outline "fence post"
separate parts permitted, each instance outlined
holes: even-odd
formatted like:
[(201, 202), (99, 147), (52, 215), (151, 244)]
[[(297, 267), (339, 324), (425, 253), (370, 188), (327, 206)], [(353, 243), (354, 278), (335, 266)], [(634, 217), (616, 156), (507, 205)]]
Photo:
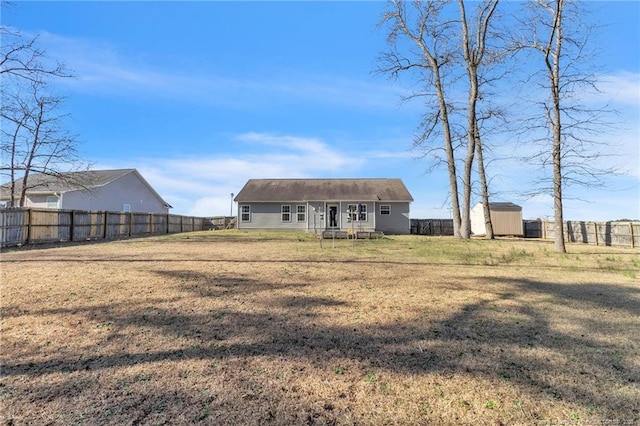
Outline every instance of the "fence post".
[(107, 233), (108, 225), (107, 227), (108, 221), (108, 211), (104, 211), (103, 220), (103, 226), (102, 233), (103, 239), (105, 239), (106, 240), (108, 236), (108, 231)]
[(593, 222), (594, 226), (595, 241), (595, 245), (597, 246), (599, 245), (598, 238), (598, 230), (597, 223), (595, 222)]
[(72, 210), (71, 212), (70, 221), (70, 231), (69, 229), (70, 235), (70, 241), (73, 242), (74, 240), (74, 228), (75, 216), (76, 210)]
[(31, 240), (32, 230), (31, 232), (32, 224), (31, 226), (32, 217), (32, 213), (30, 208), (25, 210), (26, 227), (27, 226), (26, 240), (25, 244), (30, 244)]

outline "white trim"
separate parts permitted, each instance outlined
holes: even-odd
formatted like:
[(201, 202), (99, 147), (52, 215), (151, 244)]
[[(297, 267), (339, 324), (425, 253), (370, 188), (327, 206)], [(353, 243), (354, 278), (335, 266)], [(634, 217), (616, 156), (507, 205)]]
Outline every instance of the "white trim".
[(46, 196), (46, 200), (47, 208), (52, 209), (57, 209), (61, 206), (59, 205), (60, 199), (60, 197), (56, 195), (48, 195), (50, 196)]
[[(292, 222), (292, 209), (290, 204), (282, 204), (281, 207), (281, 222), (285, 223), (289, 223)], [(288, 215), (288, 219), (284, 219), (285, 215)], [(285, 211), (285, 208), (289, 209), (287, 210), (289, 211)]]
[[(296, 214), (296, 222), (299, 223), (306, 223), (307, 221), (307, 214), (308, 208), (306, 204), (297, 204), (296, 207), (295, 216)], [(305, 211), (301, 212), (300, 213), (299, 209), (302, 207)], [(303, 215), (303, 219), (301, 221), (300, 218), (301, 213)]]
[[(251, 211), (251, 204), (241, 204), (240, 206), (240, 210), (239, 214), (241, 223), (251, 223), (252, 216)], [(244, 214), (248, 215), (248, 219), (244, 221)], [(244, 212), (244, 210), (246, 206), (248, 211)]]

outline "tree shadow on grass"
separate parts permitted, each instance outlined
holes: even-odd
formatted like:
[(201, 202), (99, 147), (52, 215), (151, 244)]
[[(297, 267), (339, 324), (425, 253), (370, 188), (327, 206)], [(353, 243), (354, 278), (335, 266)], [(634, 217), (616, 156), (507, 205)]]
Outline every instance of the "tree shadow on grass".
[(596, 283), (574, 284), (563, 284), (553, 283), (524, 279), (513, 280), (490, 278), (483, 278), (487, 281), (512, 283), (519, 287), (525, 291), (545, 295), (556, 297), (569, 303), (576, 304), (584, 304), (583, 308), (598, 307), (608, 309), (619, 309), (636, 316), (640, 315), (640, 287), (635, 288), (625, 287)]
[[(640, 381), (636, 351), (640, 344), (637, 332), (640, 314), (639, 292), (636, 288), (594, 283), (570, 285), (531, 280), (511, 280), (489, 277), (457, 278), (467, 287), (483, 288), (485, 298), (462, 305), (442, 319), (424, 319), (417, 313), (406, 313), (401, 321), (389, 321), (374, 326), (340, 325), (340, 316), (356, 305), (329, 297), (301, 294), (311, 284), (298, 282), (276, 283), (230, 275), (226, 276), (188, 271), (155, 271), (179, 283), (180, 289), (196, 300), (211, 300), (209, 312), (179, 312), (158, 302), (122, 304), (115, 309), (109, 306), (72, 309), (74, 314), (86, 315), (88, 320), (112, 324), (118, 329), (130, 327), (155, 330), (159, 335), (188, 342), (184, 347), (144, 351), (128, 346), (122, 351), (91, 356), (88, 352), (77, 357), (51, 355), (39, 362), (23, 362), (6, 356), (1, 375), (35, 377), (50, 374), (103, 370), (163, 362), (241, 359), (266, 356), (312, 363), (316, 365), (338, 365), (345, 360), (356, 361), (370, 369), (420, 376), (431, 373), (465, 375), (509, 383), (529, 393), (584, 406), (593, 406), (607, 415), (636, 419), (640, 415), (636, 389)], [(229, 296), (246, 297), (252, 308), (244, 310), (226, 301)], [(520, 297), (521, 293), (531, 293), (551, 298), (536, 304)], [(584, 310), (610, 310), (606, 315), (584, 318)], [(294, 294), (269, 296), (276, 290), (291, 290)], [(556, 318), (558, 306), (565, 306), (561, 312), (564, 325)], [(615, 343), (601, 337), (607, 329)], [(44, 311), (39, 314), (64, 314)]]

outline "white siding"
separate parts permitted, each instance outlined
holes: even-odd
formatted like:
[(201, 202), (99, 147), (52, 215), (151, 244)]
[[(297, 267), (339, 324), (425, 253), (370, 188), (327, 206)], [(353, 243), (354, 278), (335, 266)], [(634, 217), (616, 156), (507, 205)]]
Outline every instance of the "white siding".
[(483, 205), (482, 203), (478, 203), (471, 209), (470, 214), (471, 227), (471, 231), (473, 235), (486, 235), (486, 227), (484, 218)]

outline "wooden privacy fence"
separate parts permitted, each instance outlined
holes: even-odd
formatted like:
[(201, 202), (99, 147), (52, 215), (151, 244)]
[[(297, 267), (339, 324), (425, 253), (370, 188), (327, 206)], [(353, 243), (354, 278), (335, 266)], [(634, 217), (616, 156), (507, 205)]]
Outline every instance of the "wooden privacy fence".
[[(640, 247), (640, 222), (602, 222), (568, 221), (564, 223), (565, 238), (567, 242), (583, 243), (597, 245), (636, 247)], [(438, 236), (453, 236), (453, 219), (411, 219), (411, 234)], [(553, 221), (531, 220), (523, 220), (524, 238), (555, 239), (555, 225)]]
[[(640, 222), (598, 222), (576, 221), (566, 221), (564, 225), (565, 240), (568, 242), (587, 243), (585, 244), (612, 246), (624, 246), (633, 248), (640, 247)], [(541, 224), (541, 238), (548, 239), (553, 239), (555, 236), (555, 226), (554, 222), (544, 220)]]
[[(453, 219), (411, 219), (411, 234), (438, 236), (454, 236)], [(542, 222), (537, 220), (524, 220), (523, 222), (524, 238), (542, 238)]]
[(210, 218), (211, 229), (216, 230), (232, 229), (236, 228), (237, 217), (233, 216), (217, 216)]
[(442, 236), (454, 236), (453, 223), (453, 219), (410, 219), (410, 233), (419, 235)]
[(0, 209), (0, 246), (5, 247), (18, 245), (106, 239), (113, 239), (136, 236), (185, 232), (212, 229), (211, 219), (168, 214), (99, 211), (58, 210), (25, 208), (11, 208), (9, 209)]

